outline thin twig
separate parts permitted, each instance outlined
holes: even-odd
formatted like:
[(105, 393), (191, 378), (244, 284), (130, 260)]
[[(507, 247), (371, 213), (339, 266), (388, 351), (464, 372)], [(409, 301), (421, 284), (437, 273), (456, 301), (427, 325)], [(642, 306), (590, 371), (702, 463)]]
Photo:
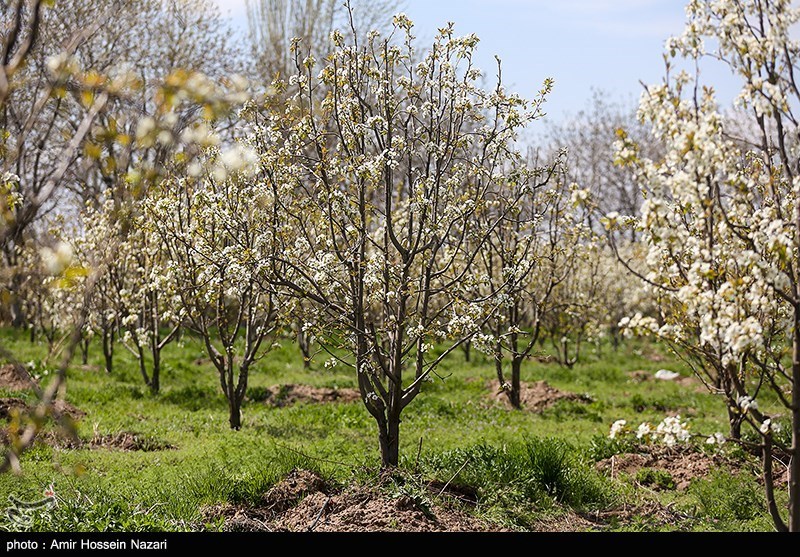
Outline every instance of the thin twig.
[(457, 476), (466, 466), (470, 461), (472, 457), (468, 457), (462, 465), (456, 472), (441, 489), (438, 495), (441, 496), (450, 484)]
[(312, 524), (308, 528), (309, 532), (313, 531), (316, 526), (321, 518), (327, 507), (331, 499), (331, 496), (328, 496), (322, 507), (316, 516)]
[(421, 453), (423, 442), (423, 437), (421, 436), (419, 440), (418, 449), (414, 470), (414, 473), (417, 474), (419, 470), (419, 465)]

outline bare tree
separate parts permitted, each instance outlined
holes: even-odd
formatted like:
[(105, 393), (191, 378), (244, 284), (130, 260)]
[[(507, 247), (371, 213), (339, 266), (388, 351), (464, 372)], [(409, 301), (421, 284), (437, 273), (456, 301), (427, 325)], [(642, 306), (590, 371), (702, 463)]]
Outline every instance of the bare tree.
[[(563, 122), (549, 123), (542, 147), (543, 152), (551, 155), (565, 148), (568, 154), (565, 166), (565, 183), (576, 183), (589, 190), (598, 205), (598, 210), (601, 215), (614, 211), (626, 215), (636, 214), (641, 204), (640, 188), (630, 170), (615, 163), (614, 141), (617, 137), (617, 130), (624, 128), (649, 156), (656, 157), (662, 149), (644, 124), (637, 119), (635, 103), (629, 106), (623, 102), (610, 100), (609, 94), (599, 90), (594, 90), (588, 106), (572, 117), (566, 118)], [(590, 225), (597, 227), (593, 214), (588, 214)], [(635, 233), (631, 232), (631, 239), (635, 239)]]
[(296, 48), (303, 58), (310, 55), (321, 61), (331, 53), (330, 33), (336, 28), (354, 28), (360, 30), (361, 36), (356, 35), (357, 39), (364, 40), (366, 33), (371, 30), (385, 30), (401, 4), (400, 0), (356, 0), (345, 2), (341, 0), (247, 0), (247, 9), (251, 63), (255, 65), (251, 73), (261, 79), (262, 85), (267, 85), (277, 78), (286, 81), (294, 71), (295, 54), (292, 50), (293, 39), (300, 39)]

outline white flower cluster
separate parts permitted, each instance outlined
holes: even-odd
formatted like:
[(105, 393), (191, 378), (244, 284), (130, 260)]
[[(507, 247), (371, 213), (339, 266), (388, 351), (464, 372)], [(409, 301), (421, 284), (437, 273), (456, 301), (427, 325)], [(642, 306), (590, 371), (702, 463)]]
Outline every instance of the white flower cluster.
[(711, 445), (715, 445), (715, 444), (719, 446), (723, 445), (726, 441), (726, 437), (720, 432), (715, 432), (714, 434), (709, 436), (706, 441), (706, 444)]
[[(635, 437), (646, 442), (659, 442), (671, 447), (679, 443), (687, 442), (691, 437), (688, 424), (684, 421), (682, 421), (680, 415), (666, 417), (654, 428), (650, 423), (646, 422), (640, 423), (635, 432)], [(609, 435), (611, 439), (631, 434), (632, 432), (625, 419), (614, 421), (611, 427)]]
[(627, 421), (623, 419), (614, 422), (611, 426), (609, 434), (609, 438), (614, 439), (621, 435), (625, 434), (629, 431), (627, 427)]
[(668, 446), (673, 446), (678, 442), (684, 442), (690, 440), (690, 434), (686, 423), (681, 421), (680, 416), (677, 415), (673, 417), (666, 417), (656, 428), (654, 438), (660, 438), (663, 443)]
[(756, 400), (749, 396), (739, 396), (737, 399), (737, 405), (741, 413), (746, 413), (752, 409), (753, 410), (758, 409), (758, 404)]

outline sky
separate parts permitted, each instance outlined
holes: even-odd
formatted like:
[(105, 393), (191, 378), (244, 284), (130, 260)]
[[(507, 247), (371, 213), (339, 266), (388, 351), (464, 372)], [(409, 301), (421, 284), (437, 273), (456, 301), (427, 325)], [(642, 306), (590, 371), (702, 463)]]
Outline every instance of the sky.
[[(559, 122), (587, 107), (594, 88), (606, 96), (634, 107), (643, 89), (641, 83), (657, 83), (664, 79), (663, 46), (668, 36), (681, 34), (685, 19), (684, 0), (405, 0), (400, 7), (415, 23), (415, 33), (422, 42), (432, 39), (438, 27), (452, 20), (458, 34), (476, 33), (480, 38), (476, 64), (492, 78), (496, 69), (495, 54), (502, 59), (504, 81), (508, 89), (528, 98), (533, 98), (547, 76), (556, 81), (545, 108), (549, 119)], [(714, 85), (721, 103), (727, 106), (737, 94), (738, 88), (728, 69), (721, 65), (708, 63), (702, 70), (703, 81)], [(215, 0), (237, 27), (246, 28), (245, 0)]]

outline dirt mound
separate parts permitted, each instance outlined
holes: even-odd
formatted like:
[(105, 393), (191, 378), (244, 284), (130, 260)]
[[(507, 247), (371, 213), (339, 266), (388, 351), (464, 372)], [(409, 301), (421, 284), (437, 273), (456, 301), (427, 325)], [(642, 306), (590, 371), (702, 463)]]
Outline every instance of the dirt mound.
[(125, 451), (137, 451), (148, 452), (174, 449), (177, 448), (165, 442), (160, 440), (142, 436), (134, 433), (124, 431), (112, 434), (108, 434), (96, 435), (84, 445), (92, 449), (104, 448)]
[(630, 378), (632, 382), (636, 383), (640, 383), (648, 381), (654, 380), (653, 373), (643, 370), (633, 370), (625, 373)]
[[(615, 455), (596, 463), (596, 467), (599, 471), (607, 473), (612, 477), (616, 477), (621, 472), (635, 477), (638, 471), (645, 468), (664, 471), (670, 474), (677, 490), (684, 491), (688, 488), (693, 479), (707, 477), (713, 470), (722, 466), (731, 467), (732, 463), (720, 455), (702, 453), (690, 448), (654, 448), (650, 453), (626, 453)], [(649, 486), (657, 490), (659, 486)]]
[[(557, 402), (561, 400), (571, 400), (585, 402), (591, 402), (589, 396), (563, 391), (551, 386), (545, 380), (533, 382), (521, 382), (520, 402), (523, 408), (529, 411), (536, 412), (540, 412), (552, 406)], [(489, 383), (492, 399), (504, 404), (510, 409), (511, 405), (505, 392), (500, 389), (499, 381), (494, 380)]]
[(37, 437), (37, 441), (62, 449), (88, 449), (93, 450), (102, 449), (124, 451), (134, 451), (149, 452), (176, 449), (172, 445), (161, 440), (143, 436), (130, 432), (125, 431), (111, 434), (96, 434), (89, 440), (80, 439), (76, 434), (65, 431), (45, 431)]
[(587, 512), (577, 512), (570, 510), (558, 516), (545, 518), (537, 521), (533, 524), (531, 530), (539, 532), (571, 532), (602, 531), (623, 524), (628, 524), (637, 518), (643, 518), (652, 526), (668, 526), (673, 527), (685, 524), (689, 516), (673, 509), (669, 505), (665, 506), (655, 501), (647, 501), (635, 506), (626, 505), (609, 509)]
[[(127, 451), (158, 451), (176, 448), (163, 441), (129, 432), (120, 432), (112, 434), (97, 434), (91, 439), (87, 441), (80, 439), (77, 435), (72, 424), (65, 424), (66, 427), (55, 426), (39, 433), (36, 438), (36, 442), (62, 449), (74, 449), (87, 448), (94, 449), (103, 448)], [(0, 420), (10, 420), (13, 411), (28, 412), (32, 409), (24, 400), (17, 398), (0, 398)], [(54, 405), (56, 411), (76, 421), (84, 417), (86, 413), (66, 401), (58, 400)], [(7, 444), (8, 434), (5, 428), (0, 428), (0, 445)]]
[(281, 513), (292, 507), (306, 495), (317, 492), (328, 493), (324, 480), (318, 474), (305, 470), (293, 470), (286, 478), (271, 488), (262, 498), (261, 507), (268, 512), (276, 514)]
[(268, 404), (277, 407), (290, 406), (299, 403), (332, 403), (336, 402), (349, 403), (360, 399), (360, 394), (358, 390), (350, 388), (336, 388), (316, 387), (298, 384), (275, 385), (267, 390), (263, 399)]
[[(21, 399), (17, 398), (0, 398), (0, 419), (9, 419), (13, 409), (23, 412), (28, 412), (32, 410), (31, 406)], [(56, 413), (63, 415), (67, 415), (73, 420), (78, 420), (86, 416), (86, 413), (69, 403), (63, 400), (56, 400), (53, 406)]]
[(276, 530), (297, 531), (313, 529), (319, 531), (391, 531), (414, 532), (439, 531), (486, 531), (490, 529), (485, 523), (461, 511), (435, 506), (425, 508), (413, 499), (405, 496), (392, 498), (372, 490), (360, 489), (330, 497), (320, 492), (313, 493), (302, 500), (300, 504), (283, 514), (274, 524)]
[[(71, 423), (67, 423), (65, 429), (57, 426), (53, 429), (48, 429), (39, 433), (36, 437), (36, 443), (62, 448), (76, 448), (81, 444), (75, 434)], [(13, 413), (18, 412), (22, 414), (31, 412), (33, 407), (20, 398), (0, 398), (0, 420), (10, 421)], [(67, 415), (73, 422), (85, 416), (84, 412), (66, 401), (58, 400), (54, 403), (54, 410), (62, 416)], [(0, 430), (0, 446), (8, 445), (9, 431), (3, 426)]]
[(21, 399), (17, 398), (0, 398), (0, 419), (9, 420), (13, 412), (17, 411), (21, 413), (27, 411), (28, 407), (27, 403)]
[(462, 511), (433, 504), (421, 503), (407, 496), (393, 497), (376, 489), (362, 486), (352, 486), (340, 491), (330, 490), (322, 478), (312, 472), (297, 469), (266, 493), (257, 507), (247, 508), (225, 504), (205, 509), (203, 515), (206, 520), (222, 519), (224, 523), (223, 529), (229, 531), (255, 530), (260, 531), (288, 531), (361, 532), (384, 531), (418, 532), (435, 531), (492, 531), (492, 526)]
[(588, 520), (573, 511), (569, 511), (561, 515), (553, 517), (549, 517), (537, 520), (531, 525), (531, 530), (535, 532), (583, 532), (598, 528), (596, 521)]
[(5, 364), (0, 366), (0, 388), (12, 390), (26, 390), (35, 388), (37, 384), (28, 373), (23, 366), (12, 364)]
[(63, 400), (58, 400), (54, 403), (54, 407), (57, 413), (64, 415), (65, 414), (74, 420), (78, 420), (86, 416), (86, 413), (70, 403)]
[(654, 351), (649, 351), (642, 354), (643, 357), (648, 360), (656, 363), (665, 361), (666, 359), (664, 356)]

